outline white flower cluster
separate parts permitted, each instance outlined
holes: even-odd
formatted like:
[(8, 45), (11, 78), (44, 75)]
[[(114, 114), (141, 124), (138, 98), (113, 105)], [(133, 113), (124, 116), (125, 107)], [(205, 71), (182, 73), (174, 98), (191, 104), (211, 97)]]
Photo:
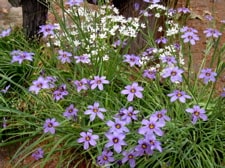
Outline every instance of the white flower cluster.
[[(119, 11), (115, 7), (107, 5), (100, 6), (98, 9), (91, 9), (84, 5), (85, 6), (75, 6), (65, 11), (66, 21), (66, 31), (60, 30), (64, 32), (57, 35), (59, 39), (68, 39), (70, 45), (73, 42), (72, 46), (76, 47), (80, 47), (84, 49), (92, 55), (99, 55), (99, 53), (104, 53), (106, 56), (108, 51), (108, 46), (112, 46), (108, 43), (113, 43), (113, 42), (109, 40), (116, 39), (121, 39), (125, 40), (129, 38), (135, 38), (138, 33), (140, 28), (145, 26), (144, 24), (140, 24), (138, 18), (126, 18), (123, 16), (119, 15)], [(59, 45), (59, 42), (55, 42), (55, 44)], [(61, 41), (65, 43), (65, 40), (59, 40)], [(107, 43), (110, 45), (106, 45)]]

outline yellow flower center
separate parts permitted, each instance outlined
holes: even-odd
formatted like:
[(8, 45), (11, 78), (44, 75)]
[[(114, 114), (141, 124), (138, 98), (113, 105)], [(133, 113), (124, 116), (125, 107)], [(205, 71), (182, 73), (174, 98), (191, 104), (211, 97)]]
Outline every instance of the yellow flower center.
[(155, 125), (153, 124), (149, 124), (149, 128), (152, 129), (156, 128), (155, 127)]

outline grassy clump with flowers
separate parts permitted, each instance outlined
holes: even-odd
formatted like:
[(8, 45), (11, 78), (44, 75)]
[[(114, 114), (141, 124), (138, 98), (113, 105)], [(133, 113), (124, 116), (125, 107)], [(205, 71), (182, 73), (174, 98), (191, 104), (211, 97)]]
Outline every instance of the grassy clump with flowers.
[[(57, 11), (52, 11), (58, 20), (58, 24), (41, 25), (39, 33), (43, 34), (44, 44), (28, 43), (20, 31), (8, 29), (1, 32), (0, 45), (1, 60), (0, 65), (0, 119), (1, 125), (0, 136), (1, 140), (0, 146), (5, 146), (20, 142), (21, 144), (11, 161), (14, 167), (21, 167), (24, 160), (29, 157), (33, 158), (25, 167), (45, 166), (54, 161), (56, 167), (77, 167), (81, 165), (85, 167), (150, 167), (191, 168), (201, 167), (208, 168), (225, 166), (225, 123), (224, 106), (225, 88), (220, 94), (215, 88), (218, 80), (224, 73), (225, 45), (219, 45), (223, 30), (223, 26), (218, 30), (213, 26), (204, 31), (207, 39), (204, 51), (205, 56), (198, 71), (193, 71), (192, 47), (201, 40), (196, 29), (179, 23), (176, 18), (185, 18), (191, 11), (187, 8), (170, 9), (159, 4), (157, 0), (151, 1), (143, 0), (149, 3), (149, 7), (144, 10), (139, 11), (139, 5), (135, 3), (134, 10), (140, 12), (139, 18), (126, 18), (120, 15), (117, 9), (109, 5), (100, 5), (97, 10), (91, 9), (80, 1), (68, 1), (69, 9), (63, 8), (64, 4), (60, 2), (64, 15), (59, 17)], [(154, 33), (145, 31), (149, 15), (155, 15), (155, 17), (166, 16), (164, 37), (154, 40)], [(141, 50), (130, 53), (130, 47), (138, 34), (142, 34), (146, 44)], [(206, 62), (206, 57), (212, 55), (210, 62)]]

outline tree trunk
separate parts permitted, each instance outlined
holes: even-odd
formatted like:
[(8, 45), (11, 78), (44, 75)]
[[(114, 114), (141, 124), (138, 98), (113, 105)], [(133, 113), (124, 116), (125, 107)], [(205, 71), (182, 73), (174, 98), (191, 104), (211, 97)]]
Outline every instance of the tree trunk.
[(40, 30), (39, 26), (47, 24), (46, 23), (48, 11), (48, 4), (46, 1), (42, 0), (23, 0), (21, 1), (23, 16), (23, 28), (28, 39), (40, 38), (40, 34), (38, 34), (39, 28)]

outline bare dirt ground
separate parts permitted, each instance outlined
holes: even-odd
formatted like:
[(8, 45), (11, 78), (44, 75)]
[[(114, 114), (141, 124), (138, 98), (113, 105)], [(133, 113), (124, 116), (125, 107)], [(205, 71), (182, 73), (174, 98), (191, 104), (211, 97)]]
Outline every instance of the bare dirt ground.
[[(221, 20), (225, 20), (225, 0), (191, 0), (190, 5), (191, 3), (190, 8), (192, 12), (192, 19), (188, 19), (188, 25), (192, 27), (197, 29), (199, 31), (199, 35), (201, 40), (193, 47), (192, 52), (194, 55), (196, 59), (194, 59), (194, 70), (198, 70), (200, 63), (204, 56), (203, 51), (205, 47), (206, 43), (205, 44), (206, 39), (204, 34), (203, 33), (204, 30), (209, 27), (209, 22), (205, 18), (206, 15), (211, 15), (214, 17), (215, 21), (217, 27), (221, 26)], [(8, 0), (0, 0), (0, 30), (7, 28), (10, 26), (21, 26), (22, 24), (22, 9), (20, 8), (12, 8), (12, 6), (6, 1)], [(14, 166), (8, 164), (11, 157), (15, 151), (17, 147), (17, 146), (13, 145), (15, 146), (5, 147), (0, 147), (0, 168), (9, 168)], [(225, 85), (225, 77), (223, 77), (219, 79), (217, 86), (217, 89), (219, 93)], [(221, 40), (221, 44), (225, 44), (225, 32), (223, 32), (223, 36)], [(185, 0), (180, 0), (179, 3), (180, 6), (184, 5)], [(211, 59), (209, 55), (208, 60)], [(48, 168), (52, 166), (47, 167)]]

